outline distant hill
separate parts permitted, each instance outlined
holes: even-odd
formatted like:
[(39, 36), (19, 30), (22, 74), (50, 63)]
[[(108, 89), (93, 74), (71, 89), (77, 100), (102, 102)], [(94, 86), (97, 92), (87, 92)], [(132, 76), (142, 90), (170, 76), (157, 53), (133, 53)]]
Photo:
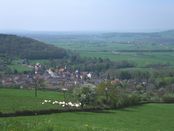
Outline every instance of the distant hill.
[(160, 32), (146, 33), (103, 33), (102, 36), (103, 38), (115, 41), (125, 42), (127, 41), (134, 42), (145, 43), (166, 44), (174, 44), (174, 30), (171, 30), (167, 31)]
[(12, 35), (0, 34), (0, 54), (7, 55), (11, 57), (15, 57), (31, 59), (41, 59), (58, 58), (63, 58), (67, 56), (68, 54), (66, 50), (61, 48), (56, 47), (52, 45), (48, 45), (42, 42), (29, 38), (25, 37), (21, 37), (14, 35)]
[(106, 43), (119, 42), (129, 42), (146, 43), (165, 44), (174, 44), (174, 30), (170, 30), (168, 31), (159, 32), (147, 33), (119, 33), (115, 32), (109, 33), (100, 33), (102, 32), (96, 33), (76, 33), (78, 32), (72, 33), (74, 32), (68, 33), (54, 32), (52, 33), (48, 32), (33, 33), (31, 32), (27, 34), (21, 34), (25, 36), (26, 36), (42, 41), (49, 43), (58, 43), (56, 42), (63, 43), (80, 43), (85, 42), (89, 43), (102, 42)]

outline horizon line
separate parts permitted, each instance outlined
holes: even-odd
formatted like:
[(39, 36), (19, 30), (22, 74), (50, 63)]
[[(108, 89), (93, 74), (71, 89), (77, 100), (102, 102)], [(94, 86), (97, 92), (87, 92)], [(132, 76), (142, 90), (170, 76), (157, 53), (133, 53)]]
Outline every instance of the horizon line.
[(162, 30), (164, 29), (156, 30), (150, 30), (148, 31), (146, 30), (142, 31), (144, 30), (140, 31), (132, 31), (128, 30), (126, 31), (116, 30), (118, 31), (114, 30), (24, 30), (26, 29), (22, 30), (23, 29), (19, 30), (15, 30), (11, 29), (13, 30), (3, 29), (5, 30), (1, 30), (0, 33), (32, 33), (36, 34), (41, 33), (156, 33), (170, 31), (174, 31), (174, 29), (166, 29)]

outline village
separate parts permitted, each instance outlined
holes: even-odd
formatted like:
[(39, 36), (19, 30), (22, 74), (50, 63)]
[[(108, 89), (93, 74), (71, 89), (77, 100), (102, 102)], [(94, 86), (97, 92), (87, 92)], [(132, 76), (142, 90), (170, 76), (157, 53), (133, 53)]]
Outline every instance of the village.
[(64, 67), (58, 68), (60, 67), (55, 68), (43, 69), (41, 64), (39, 63), (34, 64), (36, 65), (24, 65), (30, 67), (33, 71), (28, 73), (12, 74), (4, 75), (0, 77), (0, 84), (5, 87), (13, 87), (28, 88), (32, 88), (35, 86), (38, 81), (40, 88), (51, 89), (51, 90), (65, 88), (70, 89), (77, 86), (88, 84), (95, 86), (101, 82), (101, 79), (100, 79), (92, 72), (81, 71), (77, 69), (77, 70), (72, 71), (68, 69), (66, 65)]

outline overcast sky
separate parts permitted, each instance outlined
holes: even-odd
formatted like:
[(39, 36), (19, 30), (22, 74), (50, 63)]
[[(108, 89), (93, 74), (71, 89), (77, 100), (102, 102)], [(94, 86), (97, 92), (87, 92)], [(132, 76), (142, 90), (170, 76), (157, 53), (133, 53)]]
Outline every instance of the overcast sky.
[(44, 31), (124, 31), (132, 31), (136, 32), (143, 31), (159, 31), (163, 30), (174, 29), (174, 0), (0, 0), (0, 31), (5, 30), (13, 30)]

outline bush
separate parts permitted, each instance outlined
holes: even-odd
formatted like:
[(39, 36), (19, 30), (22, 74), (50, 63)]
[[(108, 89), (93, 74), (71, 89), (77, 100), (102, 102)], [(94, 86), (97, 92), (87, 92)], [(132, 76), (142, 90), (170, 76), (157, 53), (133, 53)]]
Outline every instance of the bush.
[(134, 105), (140, 103), (141, 100), (139, 95), (137, 94), (128, 94), (126, 88), (125, 88), (119, 84), (114, 85), (109, 81), (105, 82), (103, 82), (98, 85), (97, 88), (97, 96), (98, 100), (96, 101), (99, 101), (100, 105), (104, 105), (105, 107), (105, 105), (109, 106), (113, 108), (118, 108), (127, 106), (132, 105)]
[(137, 94), (132, 94), (128, 97), (129, 103), (129, 105), (135, 105), (141, 102), (141, 97)]
[(81, 104), (82, 107), (82, 109), (84, 105), (94, 105), (96, 101), (96, 92), (95, 88), (89, 86), (85, 86), (83, 87), (77, 87), (73, 90), (73, 94)]
[(174, 103), (174, 94), (167, 94), (162, 97), (163, 102), (170, 103)]
[(117, 97), (116, 106), (117, 108), (131, 106), (129, 105), (134, 105), (139, 104), (141, 100), (139, 95), (135, 94), (127, 95), (129, 94), (122, 94)]

